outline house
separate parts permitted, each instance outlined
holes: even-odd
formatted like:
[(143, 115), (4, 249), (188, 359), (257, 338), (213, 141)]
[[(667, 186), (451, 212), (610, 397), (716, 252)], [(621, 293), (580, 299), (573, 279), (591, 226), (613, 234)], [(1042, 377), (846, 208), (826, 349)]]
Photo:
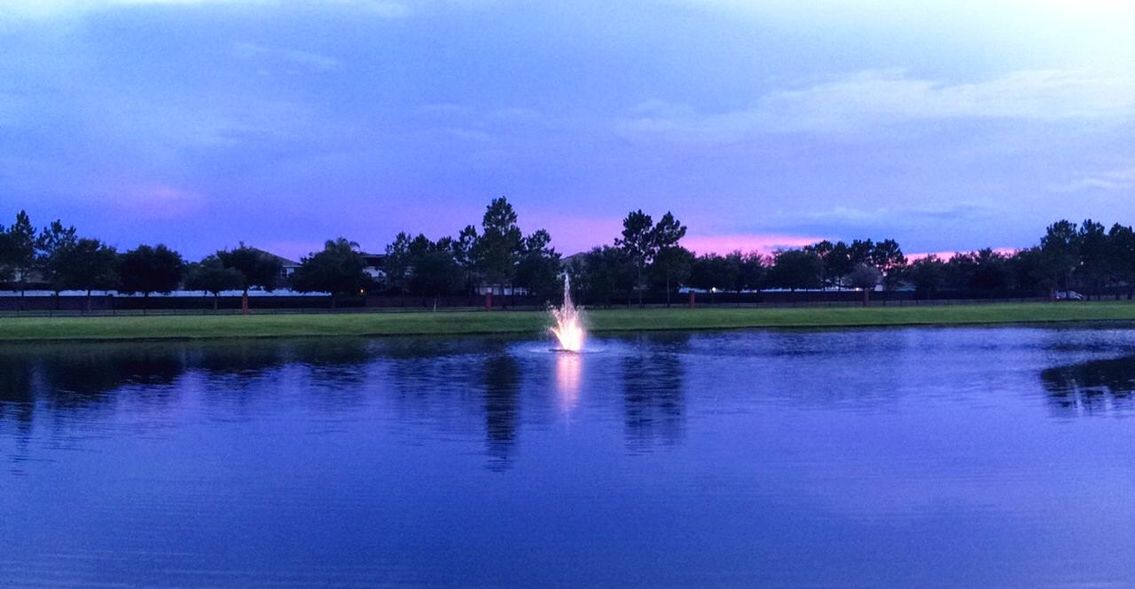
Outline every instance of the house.
[(256, 248), (250, 248), (257, 252), (272, 259), (279, 261), (281, 265), (281, 269), (279, 277), (282, 281), (287, 281), (295, 274), (296, 270), (300, 267), (300, 263), (284, 257)]
[(386, 266), (387, 254), (378, 254), (362, 252), (361, 255), (367, 264), (364, 270), (369, 276), (377, 282), (385, 282), (387, 277)]

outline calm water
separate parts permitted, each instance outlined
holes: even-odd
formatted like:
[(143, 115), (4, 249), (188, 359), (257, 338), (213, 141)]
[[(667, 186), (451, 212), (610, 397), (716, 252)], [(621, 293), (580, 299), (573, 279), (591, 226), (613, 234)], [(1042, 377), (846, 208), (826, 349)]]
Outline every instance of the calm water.
[(543, 338), (400, 339), (170, 344), (0, 347), (0, 585), (91, 586), (968, 586), (1132, 586), (1135, 580), (1135, 330), (1128, 328), (996, 328), (668, 334), (592, 339), (590, 352), (578, 356), (552, 353)]

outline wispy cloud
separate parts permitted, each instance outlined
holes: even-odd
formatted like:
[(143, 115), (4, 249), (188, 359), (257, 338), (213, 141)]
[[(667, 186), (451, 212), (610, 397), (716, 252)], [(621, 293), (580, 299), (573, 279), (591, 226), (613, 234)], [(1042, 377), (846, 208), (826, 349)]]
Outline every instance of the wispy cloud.
[(711, 144), (742, 141), (761, 134), (797, 132), (848, 133), (872, 127), (922, 121), (969, 119), (1002, 119), (1046, 122), (1100, 120), (1130, 120), (1135, 118), (1135, 76), (1127, 72), (1093, 72), (1078, 70), (1035, 70), (1014, 72), (996, 79), (970, 83), (953, 83), (912, 77), (902, 70), (866, 71), (825, 79), (804, 87), (775, 91), (764, 95), (750, 108), (718, 113), (704, 113), (685, 105), (654, 101), (641, 104), (615, 125), (624, 135), (657, 137)]
[(190, 7), (214, 5), (235, 6), (260, 6), (272, 8), (299, 7), (318, 7), (337, 6), (357, 9), (366, 14), (386, 18), (400, 18), (409, 15), (411, 7), (409, 3), (397, 0), (5, 0), (0, 8), (0, 21), (26, 21), (47, 20), (80, 16), (91, 13), (115, 9), (150, 7)]
[(751, 252), (755, 251), (768, 254), (780, 249), (799, 248), (821, 241), (826, 238), (816, 236), (768, 233), (759, 233), (755, 234), (695, 235), (689, 235), (682, 240), (683, 246), (699, 254), (714, 253), (723, 255), (734, 251)]
[(1054, 192), (1075, 192), (1095, 190), (1106, 191), (1129, 190), (1135, 190), (1135, 167), (1125, 169), (1113, 170), (1094, 175), (1086, 176), (1061, 184), (1050, 185), (1050, 190)]
[(339, 60), (317, 53), (293, 49), (269, 47), (253, 43), (241, 42), (235, 44), (233, 50), (237, 58), (253, 62), (280, 63), (299, 66), (312, 70), (324, 72), (336, 69), (340, 66)]
[(201, 211), (207, 205), (205, 197), (198, 193), (173, 187), (164, 184), (138, 186), (118, 192), (109, 197), (110, 202), (125, 218), (144, 220), (172, 220), (187, 217)]
[(871, 224), (881, 222), (900, 224), (912, 222), (923, 223), (930, 221), (956, 221), (986, 218), (997, 214), (997, 209), (990, 204), (978, 202), (961, 202), (957, 203), (930, 204), (911, 207), (880, 207), (872, 209), (850, 207), (839, 205), (826, 209), (785, 215), (796, 220), (830, 222), (844, 225)]

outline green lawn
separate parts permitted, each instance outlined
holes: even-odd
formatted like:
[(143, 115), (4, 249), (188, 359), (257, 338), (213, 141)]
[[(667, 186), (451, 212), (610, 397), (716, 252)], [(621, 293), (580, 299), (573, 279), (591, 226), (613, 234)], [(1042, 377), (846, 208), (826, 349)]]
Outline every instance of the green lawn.
[[(551, 323), (546, 312), (468, 311), (464, 312), (367, 313), (300, 315), (151, 316), (71, 318), (0, 318), (0, 341), (201, 338), (317, 336), (338, 335), (403, 335), (511, 333), (542, 334)], [(1121, 302), (1032, 303), (909, 307), (874, 307), (742, 309), (624, 309), (587, 311), (587, 321), (592, 331), (727, 329), (751, 327), (850, 327), (912, 325), (949, 325), (1078, 321), (1135, 321), (1135, 303)]]

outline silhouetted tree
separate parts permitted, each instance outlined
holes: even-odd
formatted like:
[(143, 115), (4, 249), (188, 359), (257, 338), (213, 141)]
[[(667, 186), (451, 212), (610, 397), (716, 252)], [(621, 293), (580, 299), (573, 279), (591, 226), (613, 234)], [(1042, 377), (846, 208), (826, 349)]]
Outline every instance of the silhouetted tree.
[(878, 285), (882, 278), (881, 272), (874, 266), (867, 264), (859, 264), (851, 273), (848, 277), (850, 285), (854, 288), (861, 289), (863, 294), (863, 303), (866, 307), (869, 301), (870, 293)]
[(547, 300), (554, 298), (560, 286), (561, 256), (550, 245), (551, 238), (547, 231), (540, 229), (524, 239), (516, 271), (516, 283), (525, 288), (532, 295)]
[(221, 292), (229, 290), (239, 290), (247, 286), (247, 278), (236, 268), (226, 267), (218, 255), (212, 255), (205, 258), (200, 262), (189, 266), (185, 285), (188, 290), (199, 290), (213, 295), (213, 309), (217, 310), (219, 306), (219, 297)]
[(516, 275), (516, 268), (523, 246), (523, 235), (517, 224), (517, 214), (504, 196), (492, 201), (488, 206), (482, 220), (482, 232), (474, 241), (471, 250), (471, 255), (474, 265), (486, 283), (504, 288), (512, 285)]
[(671, 299), (673, 288), (689, 278), (695, 258), (694, 254), (682, 246), (674, 246), (661, 249), (656, 255), (651, 270), (655, 281), (660, 284), (666, 293), (667, 306), (671, 306)]
[(573, 283), (589, 300), (600, 301), (605, 305), (610, 306), (613, 297), (626, 295), (629, 306), (629, 293), (633, 289), (635, 278), (635, 270), (633, 265), (626, 257), (621, 249), (609, 246), (595, 247), (585, 254), (576, 257), (569, 268)]
[(1079, 250), (1079, 262), (1076, 272), (1078, 278), (1087, 288), (1087, 293), (1099, 298), (1103, 287), (1109, 280), (1113, 261), (1110, 255), (1108, 237), (1105, 227), (1100, 223), (1087, 219), (1081, 225), (1077, 233), (1076, 240)]
[(79, 238), (76, 242), (55, 250), (51, 257), (52, 274), (58, 282), (57, 288), (82, 290), (86, 291), (86, 310), (91, 310), (91, 291), (96, 290), (109, 290), (119, 286), (119, 257), (115, 249), (96, 239)]
[(406, 284), (409, 291), (414, 294), (433, 298), (435, 311), (439, 297), (454, 294), (464, 287), (464, 271), (457, 262), (454, 255), (453, 241), (449, 238), (442, 238), (435, 242), (420, 234), (410, 242), (407, 249), (408, 257), (406, 262), (409, 268), (408, 277)]
[[(1108, 255), (1114, 279), (1117, 285), (1122, 285), (1126, 287), (1128, 298), (1132, 298), (1132, 292), (1135, 287), (1135, 231), (1129, 226), (1125, 226), (1115, 223), (1109, 231), (1108, 236)], [(1116, 298), (1119, 299), (1119, 289), (1116, 288)]]
[(642, 305), (642, 295), (645, 288), (644, 273), (655, 252), (655, 241), (653, 218), (641, 210), (629, 212), (623, 221), (623, 229), (620, 238), (615, 239), (615, 245), (622, 251), (624, 256), (634, 268), (635, 274), (634, 288), (637, 293), (640, 306)]
[(822, 268), (822, 262), (816, 254), (800, 250), (782, 250), (775, 254), (773, 264), (768, 273), (767, 283), (772, 287), (792, 290), (819, 288)]
[(716, 291), (732, 291), (737, 290), (737, 285), (741, 270), (740, 265), (740, 255), (732, 256), (723, 256), (713, 253), (697, 256), (693, 263), (689, 280), (689, 284), (696, 288), (710, 291), (712, 295)]
[(127, 293), (142, 293), (146, 299), (153, 293), (168, 293), (178, 288), (184, 272), (184, 263), (180, 254), (164, 245), (160, 244), (155, 247), (141, 245), (133, 250), (128, 251), (120, 256), (119, 267), (121, 282), (121, 290)]
[(358, 244), (341, 237), (326, 242), (323, 250), (303, 258), (293, 277), (294, 288), (300, 292), (330, 292), (332, 309), (336, 308), (338, 296), (344, 294), (359, 294), (371, 283), (370, 277), (365, 273), (366, 263), (358, 249)]
[(66, 278), (60, 271), (60, 254), (75, 247), (78, 239), (75, 227), (65, 227), (60, 220), (56, 220), (47, 227), (43, 228), (36, 240), (36, 266), (41, 274), (42, 280), (54, 292), (57, 307), (59, 292), (68, 288)]
[(667, 211), (651, 230), (649, 249), (650, 265), (654, 272), (663, 278), (668, 307), (671, 303), (671, 283), (675, 284), (681, 280), (683, 271), (688, 271), (691, 255), (679, 245), (681, 239), (686, 235), (687, 227), (674, 217), (671, 211)]
[(5, 231), (4, 258), (1, 264), (7, 268), (7, 274), (14, 278), (21, 293), (25, 290), (29, 275), (36, 265), (36, 232), (26, 211), (20, 210), (16, 217), (15, 223)]
[(223, 250), (216, 252), (216, 256), (225, 268), (233, 269), (241, 274), (241, 283), (239, 287), (242, 291), (242, 308), (243, 312), (248, 312), (248, 294), (250, 288), (258, 287), (270, 292), (274, 290), (281, 275), (282, 263), (279, 258), (258, 249), (246, 246), (242, 241), (238, 248), (231, 250)]
[(932, 254), (914, 261), (905, 268), (904, 275), (914, 286), (917, 293), (924, 298), (932, 296), (945, 285), (946, 273), (945, 263), (937, 256)]
[(1054, 288), (1067, 289), (1070, 283), (1072, 274), (1079, 263), (1079, 243), (1077, 226), (1066, 220), (1061, 220), (1047, 227), (1045, 236), (1041, 239), (1040, 250), (1042, 254), (1045, 273), (1052, 283)]

